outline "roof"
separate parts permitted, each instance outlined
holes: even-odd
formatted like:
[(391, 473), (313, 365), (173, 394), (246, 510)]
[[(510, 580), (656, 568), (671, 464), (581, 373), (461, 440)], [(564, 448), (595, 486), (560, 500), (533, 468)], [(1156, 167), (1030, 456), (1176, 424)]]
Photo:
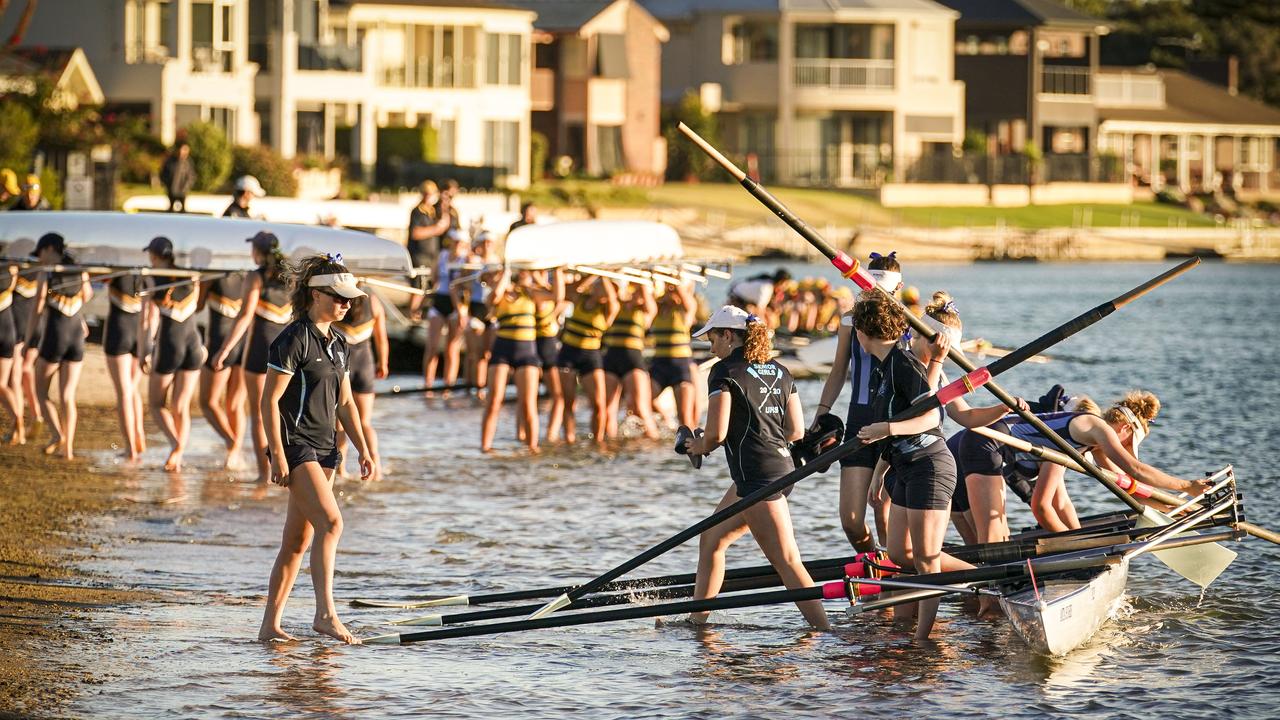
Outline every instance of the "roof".
[(1034, 26), (1061, 26), (1094, 28), (1106, 24), (1104, 20), (1072, 9), (1055, 0), (937, 0), (942, 4), (959, 12), (961, 16), (956, 23), (961, 26), (972, 24), (1025, 27)]
[(947, 9), (932, 0), (639, 0), (650, 13), (661, 20), (686, 19), (698, 14), (709, 13), (755, 12), (779, 14), (785, 12), (805, 13), (809, 12), (834, 14), (843, 11), (898, 12), (930, 12), (949, 13)]
[(533, 24), (536, 29), (550, 31), (573, 31), (579, 29), (614, 3), (617, 0), (509, 0), (510, 4), (536, 12), (537, 16)]
[(105, 100), (101, 88), (83, 51), (77, 47), (59, 47), (30, 46), (11, 49), (0, 52), (0, 78), (4, 78), (3, 89), (30, 92), (31, 78), (40, 74), (52, 80), (60, 96), (56, 100), (61, 106), (72, 107), (81, 104), (101, 105)]
[(393, 5), (432, 7), (513, 10), (523, 9), (516, 3), (503, 0), (330, 0), (330, 5), (352, 6), (357, 5)]
[(1163, 79), (1165, 88), (1165, 108), (1123, 108), (1099, 107), (1098, 112), (1099, 120), (1201, 124), (1230, 125), (1257, 125), (1280, 126), (1280, 110), (1242, 95), (1232, 95), (1225, 87), (1211, 83), (1178, 70), (1139, 68), (1103, 68), (1099, 74), (1110, 74), (1122, 71), (1135, 74), (1158, 75)]
[(76, 47), (19, 47), (0, 55), (0, 68), (9, 73), (16, 71), (28, 73), (42, 72), (56, 78), (62, 76), (75, 53)]

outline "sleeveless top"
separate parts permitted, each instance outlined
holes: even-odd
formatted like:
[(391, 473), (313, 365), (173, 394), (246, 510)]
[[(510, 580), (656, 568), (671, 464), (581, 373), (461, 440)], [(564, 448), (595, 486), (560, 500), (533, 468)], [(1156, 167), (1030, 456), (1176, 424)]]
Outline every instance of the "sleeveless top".
[(518, 341), (535, 342), (537, 335), (535, 314), (536, 304), (526, 289), (518, 289), (514, 298), (509, 293), (494, 304), (494, 313), (498, 325), (497, 337)]
[[(171, 287), (153, 296), (160, 315), (162, 328), (171, 325), (183, 325), (195, 314), (198, 304), (198, 286), (194, 283), (187, 283), (182, 285)], [(165, 283), (183, 279), (172, 276), (165, 277), (161, 271), (156, 271), (155, 276), (163, 278)]]
[(246, 277), (244, 272), (235, 272), (212, 280), (206, 298), (206, 304), (211, 312), (226, 318), (233, 319), (237, 317), (243, 304), (244, 285)]
[(554, 313), (557, 304), (554, 299), (548, 299), (536, 303), (535, 315), (536, 333), (537, 338), (555, 338), (559, 333), (559, 325)]
[(649, 329), (649, 334), (653, 341), (655, 358), (688, 358), (692, 356), (691, 347), (690, 325), (686, 311), (682, 308), (671, 305), (661, 305)]
[(576, 302), (573, 311), (565, 322), (561, 337), (563, 344), (584, 350), (600, 350), (602, 338), (607, 328), (606, 323), (606, 310), (604, 304), (599, 304), (588, 308), (584, 302)]
[(14, 276), (10, 274), (8, 267), (0, 267), (0, 299), (0, 312), (7, 310), (12, 306), (14, 287)]
[(138, 314), (142, 308), (142, 298), (140, 293), (147, 285), (146, 278), (139, 274), (131, 274), (112, 278), (108, 285), (108, 297), (112, 311), (130, 314)]
[(456, 271), (451, 265), (453, 260), (451, 251), (445, 250), (440, 253), (437, 262), (435, 277), (435, 286), (434, 295), (447, 296), (451, 294), (452, 281), (454, 280)]
[(644, 309), (636, 307), (623, 307), (605, 333), (603, 340), (605, 346), (611, 348), (622, 348), (642, 351), (644, 347), (644, 340), (646, 329), (644, 325)]
[(46, 300), (46, 306), (68, 317), (73, 317), (79, 314), (83, 308), (84, 303), (82, 293), (84, 283), (81, 271), (53, 272), (48, 274), (48, 280)]
[(332, 323), (331, 328), (343, 337), (349, 347), (356, 346), (369, 340), (372, 336), (374, 325), (374, 319), (371, 304), (374, 300), (371, 296), (366, 296), (354, 299), (351, 306), (343, 320)]
[(262, 282), (259, 292), (256, 315), (265, 321), (281, 325), (286, 325), (292, 321), (292, 308), (288, 283), (282, 278), (269, 279), (264, 268), (255, 270)]
[[(1072, 437), (1069, 431), (1069, 426), (1072, 420), (1085, 413), (1063, 412), (1035, 414), (1043, 423), (1077, 449), (1083, 448), (1084, 444), (1077, 441)], [(1009, 429), (1009, 434), (1028, 442), (1038, 445), (1056, 448), (1056, 446), (1038, 430), (1030, 424), (1016, 415), (1008, 415), (1004, 420)]]

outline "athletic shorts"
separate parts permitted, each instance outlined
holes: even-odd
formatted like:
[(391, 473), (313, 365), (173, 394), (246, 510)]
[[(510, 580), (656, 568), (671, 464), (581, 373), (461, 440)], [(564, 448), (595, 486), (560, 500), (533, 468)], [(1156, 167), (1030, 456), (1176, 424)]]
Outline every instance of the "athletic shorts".
[[(205, 366), (212, 370), (212, 360), (220, 352), (229, 336), (234, 325), (234, 318), (229, 318), (211, 311), (206, 332), (206, 346), (207, 350)], [(243, 364), (246, 337), (243, 335), (228, 355), (223, 367), (225, 368)]]
[(270, 347), (278, 335), (282, 332), (286, 325), (267, 321), (259, 317), (255, 317), (250, 332), (250, 338), (244, 355), (243, 366), (245, 371), (264, 375), (267, 371), (268, 356)]
[(104, 328), (102, 341), (104, 353), (108, 356), (141, 355), (140, 328), (140, 313), (128, 313), (111, 306)]
[(69, 317), (48, 307), (44, 312), (45, 318), (43, 333), (38, 346), (40, 358), (50, 363), (79, 362), (83, 360), (85, 339), (84, 333), (85, 327), (83, 318), (79, 315)]
[(482, 302), (471, 301), (468, 306), (468, 314), (472, 320), (477, 320), (481, 323), (481, 328), (488, 324), (492, 319), (490, 316), (490, 310), (487, 304)]
[(506, 364), (514, 368), (528, 367), (526, 366), (541, 367), (541, 360), (537, 351), (537, 344), (533, 341), (521, 341), (508, 338), (498, 337), (494, 339), (489, 362), (492, 365)]
[[(743, 498), (767, 486), (777, 478), (768, 479), (754, 480), (750, 482), (743, 483), (735, 482), (735, 492), (739, 498)], [(794, 484), (781, 491), (773, 494), (764, 499), (767, 501), (772, 501), (789, 496), (795, 487)]]
[(355, 394), (369, 394), (374, 392), (374, 381), (376, 377), (376, 364), (370, 341), (348, 346), (348, 368), (351, 390)]
[(646, 366), (642, 351), (629, 348), (609, 347), (604, 351), (602, 363), (605, 372), (621, 378), (635, 370), (644, 370)]
[(432, 297), (432, 305), (430, 310), (430, 314), (438, 317), (447, 318), (454, 314), (456, 310), (452, 296), (445, 294), (434, 294)]
[[(963, 468), (965, 474), (977, 474), (991, 476), (1002, 476), (1005, 462), (1005, 446), (997, 441), (974, 432), (964, 432), (959, 447), (959, 453), (955, 458), (957, 466)], [(1009, 430), (1007, 423), (1000, 421), (991, 425), (991, 429), (1007, 434)]]
[[(861, 468), (874, 469), (882, 450), (882, 443), (878, 442), (867, 445), (863, 445), (851, 453), (841, 458), (839, 462), (841, 468)], [(845, 430), (842, 440), (848, 442), (855, 439), (859, 431), (865, 426), (874, 422), (874, 412), (871, 406), (851, 403), (845, 423)]]
[(14, 357), (16, 341), (16, 330), (14, 326), (12, 308), (7, 308), (0, 312), (0, 358), (9, 359)]
[(537, 346), (537, 352), (540, 359), (540, 364), (543, 369), (550, 369), (555, 367), (561, 345), (557, 337), (539, 337), (536, 342)]
[(603, 368), (601, 350), (586, 350), (565, 344), (561, 346), (555, 365), (560, 368), (574, 370), (581, 374), (586, 374)]
[(941, 442), (906, 455), (894, 457), (893, 466), (896, 475), (891, 494), (893, 504), (916, 510), (951, 510), (951, 501), (956, 488), (956, 465), (952, 456)]
[(331, 469), (337, 468), (341, 464), (342, 454), (336, 447), (321, 449), (317, 449), (307, 445), (284, 445), (285, 460), (291, 470), (307, 462), (317, 462), (322, 468)]
[(692, 383), (692, 360), (688, 358), (655, 358), (650, 361), (649, 370), (651, 385), (655, 394), (662, 392), (665, 388), (677, 386), (682, 383)]

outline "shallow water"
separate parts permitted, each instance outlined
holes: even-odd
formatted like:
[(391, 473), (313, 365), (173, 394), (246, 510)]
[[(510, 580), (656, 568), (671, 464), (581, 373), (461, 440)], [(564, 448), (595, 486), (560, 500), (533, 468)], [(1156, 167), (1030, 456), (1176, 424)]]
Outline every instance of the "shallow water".
[[(877, 617), (846, 619), (835, 602), (827, 606), (838, 626), (832, 635), (811, 634), (792, 606), (734, 610), (706, 631), (645, 620), (399, 647), (343, 647), (317, 638), (308, 627), (314, 607), (305, 565), (286, 614), (286, 628), (305, 639), (277, 648), (254, 642), (269, 568), (277, 546), (286, 495), (277, 488), (263, 494), (215, 470), (214, 437), (197, 421), (193, 469), (177, 480), (153, 471), (136, 472), (129, 508), (99, 521), (107, 541), (84, 564), (112, 584), (162, 590), (160, 603), (96, 613), (81, 644), (65, 650), (88, 658), (102, 682), (89, 687), (69, 712), (96, 717), (226, 716), (251, 717), (590, 715), (598, 718), (817, 715), (899, 716), (906, 710), (920, 717), (984, 714), (1011, 717), (1080, 714), (1120, 717), (1186, 716), (1211, 707), (1241, 718), (1275, 717), (1280, 650), (1279, 548), (1254, 540), (1236, 546), (1240, 559), (1204, 594), (1148, 557), (1134, 562), (1126, 609), (1087, 645), (1061, 660), (1033, 657), (1003, 622), (977, 621), (955, 602), (944, 603), (937, 644), (920, 649)], [(344, 602), (355, 597), (393, 599), (423, 594), (506, 590), (587, 580), (708, 514), (729, 483), (722, 461), (714, 455), (699, 473), (662, 446), (636, 443), (611, 452), (553, 449), (534, 461), (518, 454), (509, 414), (502, 422), (496, 458), (478, 453), (480, 410), (469, 401), (393, 397), (378, 400), (376, 423), (392, 477), (379, 485), (340, 484), (345, 524), (335, 585), (345, 620), (361, 636), (384, 632), (381, 622), (419, 612), (350, 608)], [(1280, 365), (1275, 358), (1280, 267), (1209, 264), (1049, 351), (1053, 363), (1018, 367), (999, 379), (1008, 390), (1035, 398), (1056, 381), (1104, 400), (1134, 386), (1155, 390), (1165, 402), (1158, 429), (1143, 445), (1143, 458), (1188, 477), (1235, 462), (1250, 521), (1280, 528), (1278, 476), (1270, 457), (1279, 439)], [(970, 335), (1011, 347), (1153, 276), (1168, 264), (909, 266), (908, 281), (926, 291), (945, 287), (957, 298)], [(790, 499), (800, 545), (807, 559), (848, 553), (834, 514), (835, 472), (801, 482)], [(1088, 479), (1073, 475), (1071, 488), (1082, 515), (1121, 507)], [(637, 575), (693, 571), (697, 550), (688, 544), (648, 564)], [(730, 566), (763, 562), (749, 539), (731, 549)], [(821, 382), (805, 381), (801, 396), (812, 409)], [(1018, 506), (1013, 526), (1028, 525), (1030, 513)]]

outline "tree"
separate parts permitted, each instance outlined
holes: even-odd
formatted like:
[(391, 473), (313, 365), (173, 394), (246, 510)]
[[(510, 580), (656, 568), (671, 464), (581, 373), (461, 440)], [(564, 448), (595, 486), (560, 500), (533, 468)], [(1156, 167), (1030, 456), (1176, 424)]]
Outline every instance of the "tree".
[(264, 146), (238, 146), (233, 149), (232, 176), (253, 175), (259, 180), (268, 196), (293, 197), (297, 191), (297, 181), (293, 174), (293, 163), (272, 149)]
[(1, 102), (0, 107), (0, 167), (11, 168), (20, 175), (30, 168), (41, 130), (30, 110), (25, 104), (14, 102)]
[(682, 122), (714, 146), (718, 141), (718, 123), (714, 114), (704, 111), (698, 92), (690, 90), (681, 99), (678, 105), (666, 113), (664, 136), (666, 140), (668, 156), (667, 177), (674, 180), (711, 179), (716, 171), (712, 160), (686, 138), (678, 129), (678, 125)]
[(233, 158), (230, 144), (223, 130), (212, 123), (196, 122), (185, 127), (186, 139), (190, 147), (190, 157), (196, 173), (195, 190), (204, 192), (217, 191), (226, 181), (231, 171)]

